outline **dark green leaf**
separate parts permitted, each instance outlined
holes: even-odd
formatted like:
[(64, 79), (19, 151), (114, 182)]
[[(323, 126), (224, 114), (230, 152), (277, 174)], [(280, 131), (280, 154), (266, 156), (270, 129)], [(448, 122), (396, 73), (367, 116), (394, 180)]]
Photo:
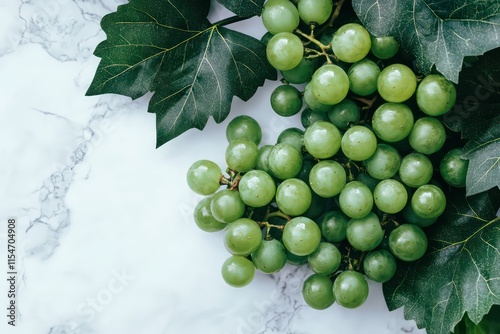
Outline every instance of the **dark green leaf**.
[(231, 11), (237, 15), (241, 17), (249, 17), (259, 15), (261, 14), (263, 5), (266, 0), (216, 0), (221, 4)]
[(405, 318), (415, 320), (419, 328), (426, 328), (427, 334), (449, 334), (466, 313), (474, 323), (478, 323), (494, 304), (500, 304), (500, 219), (496, 215), (500, 201), (500, 191), (496, 189), (466, 198), (463, 191), (455, 190), (449, 194), (447, 208), (437, 222), (426, 230), (429, 241), (428, 253), (420, 260), (408, 263), (398, 262), (398, 269), (395, 277), (384, 285), (384, 295), (390, 311), (404, 306)]
[(417, 66), (422, 73), (429, 74), (434, 64), (438, 71), (454, 82), (458, 82), (459, 75), (464, 57), (479, 55), (500, 45), (500, 2), (496, 0), (484, 0), (480, 1), (466, 0), (442, 0), (438, 1), (422, 0), (353, 0), (353, 7), (362, 22), (370, 32), (377, 36), (386, 35), (393, 35), (400, 44), (415, 57)]
[(495, 186), (500, 188), (500, 115), (493, 119), (483, 122), (475, 123), (474, 126), (468, 128), (471, 133), (475, 133), (475, 137), (464, 146), (463, 153), (463, 158), (468, 159), (469, 164), (466, 183), (467, 197), (487, 190)]
[(101, 24), (108, 37), (96, 48), (95, 55), (102, 58), (87, 95), (114, 93), (130, 96), (135, 99), (150, 91), (154, 93), (147, 110), (157, 114), (157, 147), (191, 128), (202, 129), (211, 115), (218, 124), (228, 116), (233, 97), (237, 96), (247, 101), (263, 83), (267, 79), (276, 79), (276, 71), (267, 62), (264, 44), (250, 36), (218, 26), (212, 26), (206, 17), (210, 6), (210, 0), (171, 0), (167, 2), (160, 2), (153, 0), (131, 0), (128, 4), (120, 6), (117, 11), (104, 17)]

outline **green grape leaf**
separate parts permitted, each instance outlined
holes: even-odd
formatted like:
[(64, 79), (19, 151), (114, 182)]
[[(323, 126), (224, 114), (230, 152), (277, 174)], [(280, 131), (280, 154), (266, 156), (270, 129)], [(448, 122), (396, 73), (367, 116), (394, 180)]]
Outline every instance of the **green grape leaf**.
[(221, 4), (228, 9), (237, 15), (241, 17), (249, 17), (259, 15), (261, 14), (262, 10), (265, 0), (216, 0)]
[(464, 147), (462, 157), (469, 160), (466, 183), (467, 196), (474, 195), (487, 190), (495, 186), (500, 188), (500, 115), (490, 120), (475, 123), (475, 125), (468, 128), (468, 130), (476, 134), (474, 138), (467, 143)]
[(210, 5), (210, 0), (173, 0), (160, 2), (153, 0), (132, 0), (127, 4), (119, 6), (116, 12), (106, 15), (101, 22), (102, 29), (106, 32), (107, 39), (99, 44), (94, 54), (101, 59), (94, 78), (86, 95), (113, 93), (125, 95), (135, 99), (149, 92), (154, 92), (148, 107), (148, 111), (156, 114), (157, 134), (157, 148), (191, 128), (203, 129), (210, 116), (218, 123), (222, 122), (228, 115), (233, 97), (237, 96), (246, 102), (267, 79), (276, 80), (277, 73), (266, 60), (264, 43), (250, 36), (210, 23), (207, 18)]
[(488, 51), (500, 46), (500, 4), (499, 0), (484, 0), (480, 1), (466, 0), (444, 1), (416, 0), (353, 0), (353, 7), (361, 21), (371, 33), (377, 36), (388, 35), (393, 35), (403, 48), (414, 56), (418, 70), (425, 74), (429, 74), (434, 65), (438, 71), (450, 80), (457, 84), (464, 57), (480, 55)]
[(393, 279), (383, 285), (384, 296), (390, 311), (404, 306), (405, 318), (415, 320), (419, 328), (426, 328), (427, 334), (449, 334), (461, 320), (466, 312), (469, 318), (477, 324), (494, 304), (500, 304), (500, 217), (495, 217), (500, 203), (500, 191), (496, 189), (466, 198), (463, 190), (455, 190), (449, 194), (447, 207), (436, 223), (425, 230), (429, 243), (428, 251), (420, 260), (413, 262), (398, 262), (398, 269)]

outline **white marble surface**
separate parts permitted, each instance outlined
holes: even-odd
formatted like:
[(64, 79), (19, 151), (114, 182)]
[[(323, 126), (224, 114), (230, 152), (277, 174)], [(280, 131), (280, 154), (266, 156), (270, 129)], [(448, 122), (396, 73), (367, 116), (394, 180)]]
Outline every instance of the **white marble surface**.
[[(190, 213), (198, 199), (185, 185), (185, 172), (191, 163), (205, 157), (223, 165), (225, 144), (224, 129), (230, 119), (242, 113), (251, 115), (261, 122), (265, 133), (264, 143), (273, 143), (281, 129), (299, 124), (298, 119), (282, 119), (272, 113), (268, 101), (274, 82), (268, 82), (249, 103), (234, 100), (232, 113), (224, 123), (217, 125), (211, 120), (203, 132), (193, 130), (155, 150), (155, 116), (146, 112), (149, 95), (133, 102), (125, 97), (113, 95), (84, 97), (100, 59), (92, 55), (94, 48), (105, 36), (98, 25), (102, 16), (115, 10), (121, 0), (5, 0), (0, 3), (0, 224), (0, 268), (6, 268), (7, 218), (17, 218), (17, 327), (7, 326), (6, 309), (7, 298), (6, 269), (2, 269), (0, 288), (2, 316), (0, 332), (21, 334), (73, 334), (202, 333), (211, 334), (282, 333), (311, 334), (315, 333), (374, 334), (426, 333), (415, 328), (414, 321), (404, 321), (402, 311), (389, 312), (384, 302), (380, 285), (372, 283), (368, 302), (357, 310), (347, 310), (336, 305), (325, 311), (315, 311), (306, 306), (299, 292), (308, 268), (288, 266), (279, 274), (271, 276), (258, 273), (250, 285), (242, 289), (231, 288), (222, 281), (219, 268), (228, 255), (223, 246), (220, 233), (210, 234), (197, 230)], [(260, 38), (260, 20), (240, 24), (237, 28)], [(217, 6), (211, 17), (220, 18), (229, 14)]]

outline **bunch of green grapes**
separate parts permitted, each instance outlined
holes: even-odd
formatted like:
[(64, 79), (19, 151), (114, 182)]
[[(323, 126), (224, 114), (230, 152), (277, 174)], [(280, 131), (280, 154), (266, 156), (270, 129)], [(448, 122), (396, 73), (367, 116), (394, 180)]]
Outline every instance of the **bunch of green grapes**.
[[(231, 255), (222, 265), (222, 278), (231, 286), (242, 287), (250, 283), (256, 270), (270, 274), (280, 271), (286, 264), (310, 266), (311, 274), (304, 282), (302, 291), (305, 302), (315, 309), (326, 309), (335, 302), (347, 308), (354, 308), (363, 304), (369, 295), (367, 279), (382, 283), (389, 281), (395, 274), (398, 262), (417, 261), (427, 252), (426, 228), (436, 222), (446, 208), (446, 196), (441, 187), (463, 187), (468, 166), (466, 160), (462, 160), (460, 148), (448, 149), (445, 145), (447, 133), (439, 118), (453, 107), (456, 97), (455, 86), (438, 73), (419, 79), (408, 65), (392, 60), (400, 47), (391, 36), (375, 38), (358, 23), (346, 23), (329, 35), (314, 36), (315, 30), (330, 21), (334, 11), (332, 0), (268, 0), (264, 6), (261, 19), (269, 32), (266, 37), (268, 61), (282, 74), (284, 84), (277, 87), (271, 94), (271, 108), (279, 115), (289, 117), (299, 113), (303, 129), (287, 128), (279, 135), (274, 145), (260, 145), (262, 134), (261, 126), (250, 116), (237, 116), (227, 125), (226, 176), (218, 165), (208, 160), (194, 162), (187, 173), (188, 186), (195, 192), (205, 196), (194, 209), (194, 220), (201, 229), (208, 232), (224, 231), (224, 245)], [(297, 28), (302, 24), (311, 30), (306, 34)], [(319, 40), (329, 40), (327, 46)]]

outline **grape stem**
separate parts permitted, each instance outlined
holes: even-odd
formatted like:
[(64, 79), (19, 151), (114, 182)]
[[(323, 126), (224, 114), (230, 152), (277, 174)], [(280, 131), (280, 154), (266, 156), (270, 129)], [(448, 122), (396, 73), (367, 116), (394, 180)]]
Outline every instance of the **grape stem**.
[[(279, 211), (277, 211), (270, 213), (268, 212), (265, 219), (268, 220), (269, 218), (276, 217), (280, 217), (286, 219), (288, 221), (290, 221), (292, 218), (288, 215), (284, 213), (283, 212), (278, 210)], [(282, 226), (281, 224), (280, 226)]]
[(345, 1), (346, 0), (340, 0), (336, 2), (335, 6), (336, 6), (334, 11), (333, 11), (327, 24), (326, 24), (320, 29), (319, 34), (320, 34), (328, 27), (332, 27), (335, 21), (340, 14), (341, 9)]
[(327, 59), (327, 63), (329, 64), (333, 63), (332, 62), (330, 58), (332, 56), (327, 53), (327, 50), (331, 49), (331, 45), (326, 45), (321, 42), (314, 37), (314, 31), (312, 28), (310, 34), (307, 34), (303, 32), (299, 29), (295, 29), (295, 33), (305, 38), (306, 39), (319, 47), (321, 51), (316, 50), (311, 48), (305, 48), (306, 53), (310, 54), (313, 53), (315, 54), (310, 58), (312, 58), (324, 55)]

